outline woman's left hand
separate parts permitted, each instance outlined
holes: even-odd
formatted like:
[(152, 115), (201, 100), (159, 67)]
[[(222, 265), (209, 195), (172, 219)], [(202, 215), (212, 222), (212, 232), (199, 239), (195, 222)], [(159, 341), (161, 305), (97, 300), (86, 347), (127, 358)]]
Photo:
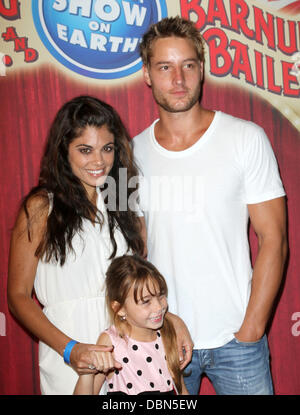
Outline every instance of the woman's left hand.
[(113, 358), (112, 354), (113, 346), (109, 345), (97, 345), (81, 343), (77, 343), (73, 348), (70, 355), (70, 364), (79, 375), (86, 374), (96, 373), (98, 371), (105, 373), (114, 368), (119, 369), (123, 366)]

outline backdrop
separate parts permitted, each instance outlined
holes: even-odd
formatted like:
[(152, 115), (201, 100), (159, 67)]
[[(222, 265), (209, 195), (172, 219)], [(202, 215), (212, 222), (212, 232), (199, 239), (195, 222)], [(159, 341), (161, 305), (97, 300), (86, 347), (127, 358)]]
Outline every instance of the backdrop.
[[(37, 342), (12, 316), (7, 308), (6, 291), (10, 234), (16, 217), (20, 201), (37, 181), (40, 161), (48, 128), (56, 112), (64, 102), (80, 94), (93, 95), (113, 105), (118, 110), (132, 137), (140, 132), (158, 116), (151, 92), (142, 81), (140, 60), (136, 56), (138, 40), (149, 24), (165, 16), (179, 14), (194, 21), (206, 40), (206, 76), (202, 104), (211, 109), (220, 110), (254, 122), (263, 127), (269, 137), (276, 156), (287, 195), (288, 217), (289, 255), (283, 281), (268, 331), (271, 354), (271, 364), (276, 394), (300, 394), (300, 295), (300, 257), (297, 249), (300, 243), (300, 153), (299, 58), (300, 42), (299, 1), (245, 1), (241, 0), (221, 1), (166, 0), (162, 1), (87, 1), (82, 2), (66, 1), (0, 1), (0, 90), (1, 102), (0, 125), (1, 139), (0, 256), (0, 394), (40, 394), (38, 369)], [(215, 394), (208, 379), (203, 379), (200, 394)], [(257, 242), (254, 233), (250, 228), (250, 240), (253, 260), (256, 256)]]

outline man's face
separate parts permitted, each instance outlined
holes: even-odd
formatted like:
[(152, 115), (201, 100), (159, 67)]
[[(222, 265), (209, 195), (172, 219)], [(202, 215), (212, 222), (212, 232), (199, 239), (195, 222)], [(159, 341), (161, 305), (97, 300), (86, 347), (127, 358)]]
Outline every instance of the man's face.
[(196, 51), (192, 42), (188, 39), (173, 36), (156, 40), (152, 46), (152, 55), (149, 67), (143, 67), (145, 82), (152, 88), (152, 92), (155, 100), (160, 107), (166, 111), (174, 113), (188, 111), (198, 102), (201, 90), (201, 83), (203, 75), (203, 65), (197, 57)]

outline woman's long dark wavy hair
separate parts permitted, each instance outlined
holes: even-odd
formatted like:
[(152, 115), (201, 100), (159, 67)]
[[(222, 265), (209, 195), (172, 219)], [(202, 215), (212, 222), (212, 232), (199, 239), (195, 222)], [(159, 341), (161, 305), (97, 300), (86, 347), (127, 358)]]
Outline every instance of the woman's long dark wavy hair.
[[(133, 160), (130, 138), (117, 112), (108, 104), (96, 98), (88, 96), (79, 96), (64, 104), (57, 114), (49, 131), (45, 152), (42, 159), (38, 186), (34, 187), (24, 200), (22, 205), (27, 216), (28, 224), (28, 236), (30, 240), (30, 220), (28, 212), (28, 200), (36, 195), (48, 197), (49, 193), (53, 195), (53, 207), (48, 217), (46, 231), (36, 251), (36, 256), (43, 257), (46, 261), (55, 260), (62, 265), (65, 263), (68, 250), (72, 250), (72, 240), (75, 234), (81, 232), (83, 219), (94, 220), (103, 224), (103, 216), (88, 198), (85, 188), (73, 173), (68, 160), (68, 153), (69, 145), (73, 140), (81, 135), (88, 126), (99, 128), (105, 125), (113, 135), (115, 140), (114, 164), (109, 174), (115, 181), (116, 185), (115, 200), (116, 210), (107, 208), (110, 236), (113, 248), (110, 259), (116, 255), (117, 247), (114, 235), (114, 228), (119, 227), (122, 232), (129, 248), (138, 253), (143, 253), (143, 243), (140, 233), (140, 223), (136, 213), (127, 206), (126, 210), (118, 209), (120, 192), (119, 168), (125, 168), (127, 172), (127, 185), (130, 178), (137, 176), (138, 172)], [(137, 189), (127, 187), (127, 202), (132, 193)]]

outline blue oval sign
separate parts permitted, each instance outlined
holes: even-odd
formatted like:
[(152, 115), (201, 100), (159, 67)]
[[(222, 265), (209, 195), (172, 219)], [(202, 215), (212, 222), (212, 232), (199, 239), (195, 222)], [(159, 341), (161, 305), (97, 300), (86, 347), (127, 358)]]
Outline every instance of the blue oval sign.
[(167, 16), (167, 10), (165, 0), (32, 0), (32, 10), (35, 26), (42, 41), (51, 54), (62, 64), (72, 70), (84, 76), (101, 79), (114, 79), (124, 77), (136, 72), (143, 66), (139, 54), (139, 43), (143, 35), (150, 25)]

